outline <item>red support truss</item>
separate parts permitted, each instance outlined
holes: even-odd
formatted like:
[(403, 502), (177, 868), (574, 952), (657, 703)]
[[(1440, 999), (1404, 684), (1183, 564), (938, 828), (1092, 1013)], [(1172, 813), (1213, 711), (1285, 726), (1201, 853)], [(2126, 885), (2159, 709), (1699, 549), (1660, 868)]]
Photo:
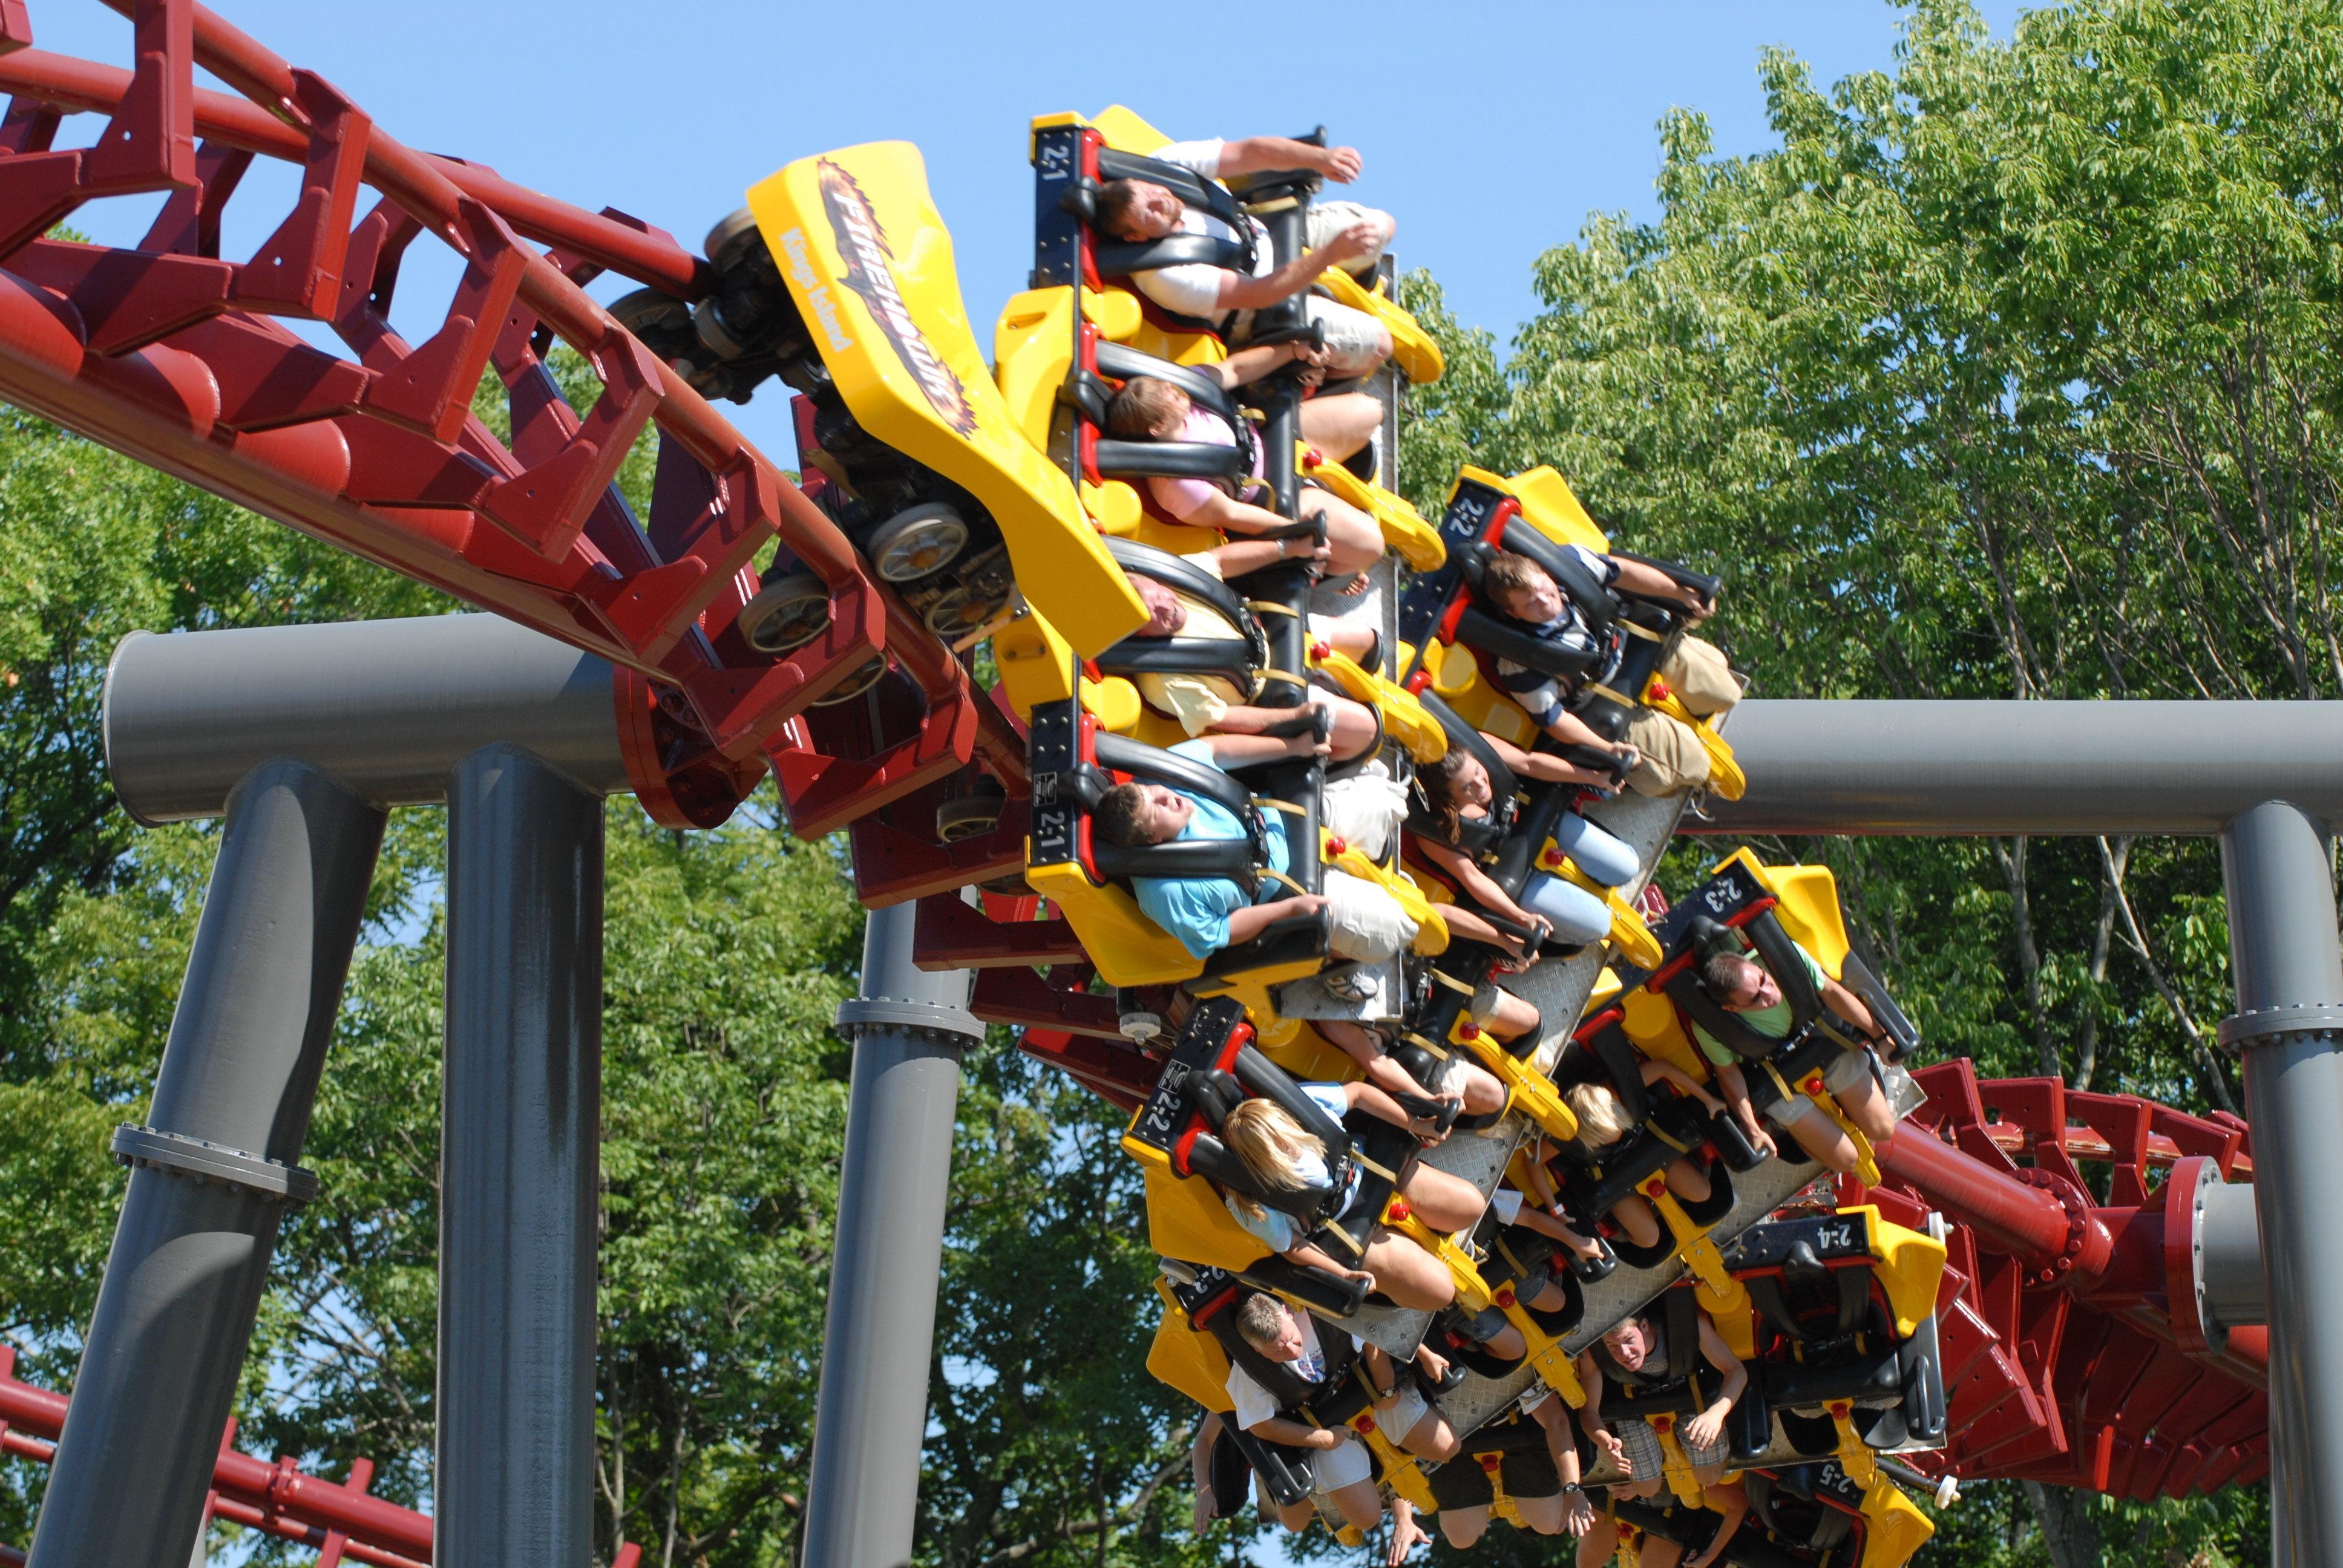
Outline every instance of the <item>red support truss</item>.
[(2187, 1256), (2193, 1197), (2202, 1168), (2220, 1179), (2251, 1179), (2248, 1128), (2236, 1118), (2201, 1119), (2130, 1096), (2073, 1092), (2054, 1079), (1978, 1081), (1965, 1058), (1916, 1071), (1927, 1099), (1881, 1154), (1886, 1185), (1865, 1195), (1908, 1225), (1936, 1209), (1953, 1222), (1938, 1322), (1952, 1439), (1941, 1452), (1912, 1456), (1922, 1468), (1969, 1479), (2023, 1478), (2143, 1500), (2202, 1493), (2262, 1477), (2268, 1470), (2267, 1334), (2260, 1329), (2231, 1330), (2224, 1348), (2210, 1347), (2198, 1325)]
[[(712, 826), (773, 766), (799, 833), (819, 834), (981, 759), (1015, 792), (1023, 791), (1022, 744), (957, 660), (865, 568), (837, 527), (700, 397), (584, 293), (580, 286), (608, 269), (688, 297), (705, 290), (705, 266), (664, 233), (614, 210), (592, 215), (504, 182), (488, 170), (406, 148), (323, 77), (291, 66), (192, 0), (115, 0), (136, 24), (136, 69), (125, 71), (35, 51), (22, 5), (0, 5), (0, 85), (15, 95), (0, 125), (0, 397), (353, 553), (608, 659), (623, 672), (614, 694), (640, 799), (669, 826)], [(776, 537), (830, 592), (829, 630), (784, 658), (756, 653), (734, 631), (736, 613), (760, 584), (752, 558)], [(906, 737), (881, 748), (847, 731), (826, 756), (803, 717), (819, 699), (883, 655), (918, 699)], [(256, 156), (299, 165), (300, 193), (268, 240), (241, 263), (219, 256), (220, 215)], [(387, 319), (406, 251), (423, 236), (457, 253), (464, 275), (437, 331), (410, 345)], [(43, 237), (88, 200), (156, 191), (169, 198), (137, 247), (104, 247)], [(648, 526), (632, 516), (610, 480), (645, 428), (659, 432), (659, 474)], [(556, 337), (583, 355), (601, 385), (598, 399), (581, 419), (558, 392), (543, 358)], [(501, 440), (470, 412), (475, 385), (491, 368), (508, 391), (512, 437)], [(55, 147), (64, 114), (107, 116), (95, 146)], [(281, 323), (324, 322), (347, 348), (347, 357), (315, 347)], [(198, 64), (241, 95), (196, 90)]]
[[(374, 1465), (364, 1457), (354, 1462), (348, 1482), (338, 1483), (307, 1474), (288, 1456), (268, 1462), (238, 1452), (232, 1446), (236, 1428), (232, 1420), (222, 1435), (206, 1514), (315, 1549), (319, 1568), (336, 1568), (344, 1562), (386, 1568), (427, 1568), (432, 1561), (433, 1527), (428, 1516), (367, 1494)], [(68, 1396), (34, 1387), (15, 1378), (15, 1349), (0, 1344), (0, 1453), (49, 1463), (68, 1408)], [(638, 1568), (641, 1549), (626, 1543), (613, 1560), (612, 1568)], [(23, 1563), (22, 1553), (0, 1546), (0, 1564)], [(124, 1499), (125, 1507), (139, 1506), (140, 1499)]]

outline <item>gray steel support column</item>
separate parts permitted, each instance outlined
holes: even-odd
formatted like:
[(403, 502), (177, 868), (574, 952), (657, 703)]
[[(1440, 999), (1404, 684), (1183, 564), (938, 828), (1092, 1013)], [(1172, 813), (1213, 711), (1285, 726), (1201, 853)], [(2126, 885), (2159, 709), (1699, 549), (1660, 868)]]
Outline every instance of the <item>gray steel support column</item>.
[(602, 800), (528, 751), (499, 744), (464, 758), (448, 779), (449, 849), (434, 1561), (449, 1568), (585, 1568), (591, 1559), (604, 851)]
[(455, 616), (126, 637), (115, 651), (105, 690), (104, 729), (110, 777), (126, 810), (145, 823), (215, 816), (228, 789), (262, 760), (287, 754), (315, 762), (384, 807), (439, 803), (456, 763), (480, 748), (500, 743), (522, 746), (590, 790), (608, 795), (632, 789), (619, 738), (610, 665), (493, 615)]
[(1684, 830), (1711, 836), (1825, 833), (1944, 835), (2215, 835), (2239, 814), (2266, 800), (2286, 799), (2330, 820), (2343, 820), (2343, 701), (1910, 701), (1749, 699), (1736, 706), (1727, 735), (1751, 781), (1742, 801), (1707, 800), (1708, 820), (1687, 819)]
[(2324, 825), (2293, 805), (2271, 800), (2247, 809), (2225, 829), (2221, 840), (2238, 1014), (2220, 1027), (2223, 1042), (2242, 1047), (2268, 1313), (2273, 1561), (2283, 1568), (2343, 1568), (2343, 1339), (2318, 1320), (2325, 1306), (2343, 1296), (2343, 1230), (2336, 1227), (2331, 1200), (2334, 1152), (2343, 1141), (2343, 949), (2338, 947), (2336, 896)]
[(219, 1434), (229, 1416), (284, 1208), (314, 1193), (315, 1177), (297, 1168), (384, 828), (384, 814), (312, 766), (282, 759), (256, 768), (228, 797), (226, 824), (146, 1126), (117, 1132), (114, 1149), (134, 1167), (29, 1558), (42, 1568), (186, 1568), (196, 1550)]
[(983, 1030), (965, 1010), (972, 979), (967, 970), (922, 973), (910, 960), (916, 907), (909, 903), (871, 911), (866, 928), (861, 998), (840, 1008), (840, 1026), (856, 1037), (808, 1503), (803, 1568), (895, 1568), (911, 1554), (961, 1050)]

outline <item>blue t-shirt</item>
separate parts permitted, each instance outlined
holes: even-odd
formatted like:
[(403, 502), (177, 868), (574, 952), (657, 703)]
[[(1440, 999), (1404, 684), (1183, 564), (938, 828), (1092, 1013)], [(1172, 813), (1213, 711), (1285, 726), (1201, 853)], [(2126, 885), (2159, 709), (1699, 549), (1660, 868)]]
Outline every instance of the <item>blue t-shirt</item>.
[[(1151, 920), (1179, 940), (1191, 955), (1201, 959), (1229, 945), (1228, 917), (1254, 901), (1236, 880), (1227, 878), (1170, 878), (1133, 877), (1131, 881), (1135, 900)], [(1245, 828), (1233, 814), (1214, 801), (1181, 792), (1195, 808), (1176, 842), (1246, 839)], [(1282, 874), (1288, 869), (1288, 849), (1282, 826), (1273, 825), (1267, 836), (1271, 867)], [(1219, 769), (1208, 741), (1185, 741), (1170, 749), (1172, 753)], [(1279, 884), (1264, 878), (1260, 893), (1264, 898), (1279, 891)]]

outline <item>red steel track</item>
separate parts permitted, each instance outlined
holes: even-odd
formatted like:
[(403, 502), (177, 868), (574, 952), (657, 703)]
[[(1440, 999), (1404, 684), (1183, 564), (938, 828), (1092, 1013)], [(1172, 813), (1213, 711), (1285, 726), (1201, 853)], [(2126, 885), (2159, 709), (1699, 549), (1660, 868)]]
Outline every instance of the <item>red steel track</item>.
[[(461, 163), (410, 151), (320, 75), (294, 68), (192, 0), (120, 0), (136, 26), (136, 66), (128, 72), (35, 51), (23, 0), (0, 0), (0, 81), (14, 95), (0, 126), (0, 397), (366, 558), (608, 658), (625, 671), (615, 696), (644, 805), (670, 826), (712, 825), (776, 765), (799, 832), (816, 835), (980, 759), (1021, 794), (1024, 748), (1002, 714), (973, 689), (963, 667), (866, 570), (838, 528), (703, 399), (586, 295), (579, 285), (608, 269), (688, 297), (702, 288), (703, 266), (664, 233), (617, 212), (588, 214)], [(733, 631), (735, 613), (759, 585), (752, 558), (775, 537), (830, 590), (829, 631), (784, 659), (754, 653)], [(906, 734), (879, 748), (850, 733), (844, 755), (826, 756), (804, 716), (810, 704), (884, 652), (920, 697)], [(256, 155), (300, 165), (301, 194), (269, 239), (243, 263), (218, 256), (221, 214)], [(461, 256), (464, 275), (436, 333), (410, 346), (387, 320), (405, 252), (427, 236)], [(43, 237), (86, 201), (155, 191), (171, 195), (138, 247), (106, 247)], [(652, 515), (639, 523), (609, 481), (647, 426), (660, 437)], [(558, 337), (592, 365), (601, 395), (581, 420), (558, 392), (542, 358)], [(474, 388), (491, 367), (509, 392), (513, 437), (501, 441), (470, 411)], [(109, 116), (95, 146), (58, 150), (55, 133), (72, 111)], [(323, 321), (350, 351), (346, 358), (310, 346), (281, 322)], [(195, 89), (197, 65), (235, 86), (240, 97)]]
[[(270, 1462), (236, 1452), (232, 1446), (236, 1425), (230, 1422), (221, 1440), (206, 1514), (317, 1550), (319, 1568), (336, 1568), (344, 1561), (383, 1568), (429, 1568), (434, 1535), (431, 1518), (367, 1493), (374, 1465), (364, 1458), (354, 1461), (350, 1481), (340, 1484), (306, 1474), (287, 1457)], [(0, 1345), (0, 1453), (49, 1462), (67, 1410), (68, 1397), (26, 1384), (14, 1377), (15, 1350)], [(638, 1568), (641, 1549), (626, 1543), (613, 1559), (611, 1568)], [(0, 1546), (0, 1564), (22, 1564), (22, 1553)]]
[(2250, 1180), (2249, 1128), (2237, 1118), (2199, 1119), (2135, 1097), (2069, 1091), (2055, 1079), (1978, 1081), (1966, 1058), (1916, 1071), (1928, 1098), (1882, 1154), (1886, 1184), (1865, 1198), (1907, 1225), (1935, 1208), (1954, 1222), (1938, 1321), (1952, 1440), (1941, 1453), (1914, 1456), (1922, 1468), (1970, 1479), (2024, 1478), (2138, 1499), (2184, 1495), (2259, 1479), (2268, 1472), (2267, 1333), (2262, 1329), (2233, 1329), (2217, 1349), (2197, 1322), (2190, 1252), (2195, 1235), (2194, 1195), (2201, 1175)]

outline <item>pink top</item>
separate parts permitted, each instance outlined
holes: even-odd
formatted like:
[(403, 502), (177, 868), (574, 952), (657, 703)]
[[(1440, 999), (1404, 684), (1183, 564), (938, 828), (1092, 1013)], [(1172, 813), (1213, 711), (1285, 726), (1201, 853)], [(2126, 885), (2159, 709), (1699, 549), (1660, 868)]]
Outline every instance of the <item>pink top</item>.
[[(1217, 494), (1229, 494), (1227, 482), (1202, 478), (1154, 477), (1148, 479), (1150, 493), (1158, 508), (1172, 518), (1184, 520)], [(1174, 440), (1186, 443), (1235, 446), (1234, 433), (1220, 417), (1205, 410), (1192, 407)], [(1262, 448), (1255, 443), (1251, 476), (1257, 480), (1264, 477)]]

